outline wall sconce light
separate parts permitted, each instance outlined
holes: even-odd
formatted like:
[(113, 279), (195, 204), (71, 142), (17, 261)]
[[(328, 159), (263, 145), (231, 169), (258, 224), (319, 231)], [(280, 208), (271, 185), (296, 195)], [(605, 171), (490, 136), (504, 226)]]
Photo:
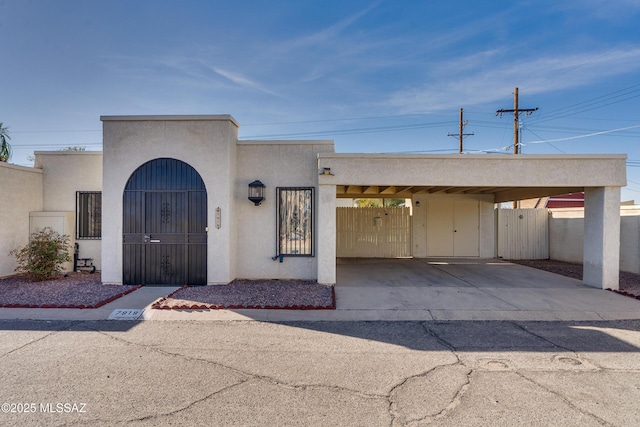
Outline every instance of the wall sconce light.
[(264, 192), (265, 186), (260, 180), (256, 180), (248, 184), (248, 199), (256, 205), (254, 206), (259, 206), (264, 199)]
[(331, 172), (331, 168), (327, 167), (323, 167), (321, 173), (320, 171), (320, 175), (329, 175), (333, 176), (333, 174)]

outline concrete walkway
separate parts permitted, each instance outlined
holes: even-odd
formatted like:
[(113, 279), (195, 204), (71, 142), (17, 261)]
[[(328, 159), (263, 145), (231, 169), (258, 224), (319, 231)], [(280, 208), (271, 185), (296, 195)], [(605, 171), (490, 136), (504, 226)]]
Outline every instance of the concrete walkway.
[(164, 287), (145, 287), (98, 309), (24, 309), (0, 308), (0, 319), (79, 320), (106, 320), (117, 309), (141, 309), (139, 319), (152, 320), (190, 320), (333, 321), (420, 320), (607, 320), (640, 319), (640, 301), (607, 291), (585, 286), (580, 281), (540, 270), (496, 260), (405, 259), (401, 260), (366, 259), (341, 260), (337, 264), (336, 310), (299, 311), (295, 310), (207, 310), (185, 311), (153, 310), (149, 307), (155, 300), (172, 292), (178, 288)]

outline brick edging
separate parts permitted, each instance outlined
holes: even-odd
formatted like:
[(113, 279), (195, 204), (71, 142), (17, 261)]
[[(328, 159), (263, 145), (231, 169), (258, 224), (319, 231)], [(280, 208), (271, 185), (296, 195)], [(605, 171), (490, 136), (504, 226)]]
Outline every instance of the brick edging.
[(616, 290), (609, 288), (608, 288), (605, 290), (609, 291), (625, 296), (633, 298), (640, 300), (640, 295), (638, 295), (624, 291), (620, 290)]

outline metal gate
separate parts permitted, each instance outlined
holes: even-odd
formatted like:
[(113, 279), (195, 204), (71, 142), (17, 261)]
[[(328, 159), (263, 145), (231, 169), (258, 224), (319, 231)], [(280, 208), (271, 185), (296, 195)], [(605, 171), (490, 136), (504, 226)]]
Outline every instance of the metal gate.
[(189, 165), (176, 159), (160, 158), (148, 162), (139, 167), (130, 177), (125, 188), (123, 199), (123, 284), (161, 285), (205, 285), (207, 280), (207, 196), (204, 184), (198, 172)]
[(548, 209), (498, 209), (497, 212), (498, 227), (497, 225), (498, 237), (498, 258), (515, 260), (522, 259), (549, 259), (549, 213)]

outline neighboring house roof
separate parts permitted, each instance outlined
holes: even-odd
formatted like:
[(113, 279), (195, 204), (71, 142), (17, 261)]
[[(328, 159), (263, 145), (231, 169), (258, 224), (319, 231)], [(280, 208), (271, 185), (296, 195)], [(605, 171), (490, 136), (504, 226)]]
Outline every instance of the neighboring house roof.
[(557, 208), (584, 207), (584, 192), (577, 193), (571, 193), (549, 197), (545, 207), (550, 209)]

